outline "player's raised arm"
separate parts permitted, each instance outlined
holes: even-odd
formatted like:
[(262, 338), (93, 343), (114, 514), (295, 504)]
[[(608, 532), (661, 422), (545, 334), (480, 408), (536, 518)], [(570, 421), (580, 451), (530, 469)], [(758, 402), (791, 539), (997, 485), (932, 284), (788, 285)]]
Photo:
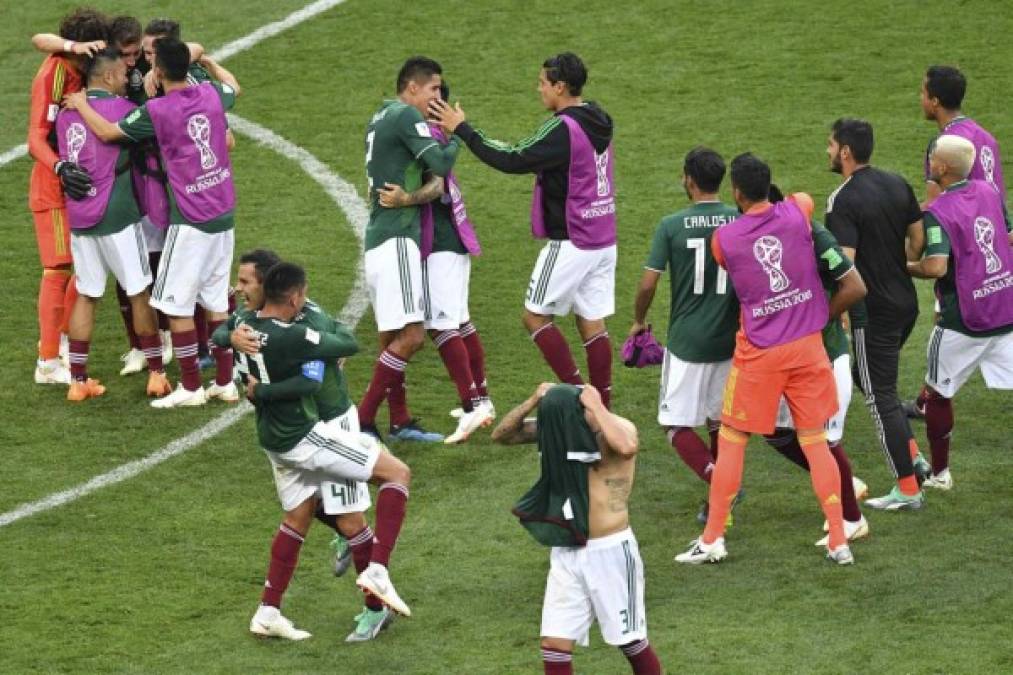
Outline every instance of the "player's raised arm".
[(491, 434), (492, 441), (503, 445), (534, 443), (537, 439), (537, 423), (535, 419), (528, 417), (537, 407), (542, 397), (553, 385), (552, 383), (541, 383), (529, 398), (507, 413)]
[(229, 86), (232, 90), (232, 94), (234, 98), (238, 98), (241, 94), (241, 87), (236, 77), (228, 70), (222, 66), (208, 55), (202, 55), (199, 60), (198, 63), (206, 69), (211, 77), (221, 83)]
[(38, 51), (49, 54), (58, 54), (62, 53), (87, 56), (91, 57), (106, 48), (106, 40), (96, 40), (84, 42), (77, 42), (73, 40), (67, 40), (56, 34), (44, 33), (38, 33), (31, 38), (32, 44)]
[(597, 389), (590, 385), (584, 385), (580, 395), (580, 401), (593, 420), (592, 429), (597, 425), (597, 430), (601, 433), (607, 446), (618, 454), (627, 457), (635, 455), (639, 448), (638, 436), (635, 426), (628, 421), (610, 412), (605, 406)]

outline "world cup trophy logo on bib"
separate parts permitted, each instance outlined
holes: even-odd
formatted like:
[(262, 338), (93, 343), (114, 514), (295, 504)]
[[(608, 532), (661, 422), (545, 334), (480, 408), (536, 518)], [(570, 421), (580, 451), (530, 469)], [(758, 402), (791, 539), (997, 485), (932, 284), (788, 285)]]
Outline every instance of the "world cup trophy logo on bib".
[(790, 281), (781, 268), (783, 249), (781, 241), (776, 237), (767, 235), (759, 238), (754, 242), (753, 250), (754, 256), (768, 276), (771, 292), (782, 292), (790, 286)]
[(595, 159), (597, 178), (597, 196), (604, 197), (609, 194), (610, 187), (607, 173), (609, 149), (606, 149), (602, 154), (595, 153)]
[(65, 133), (67, 148), (67, 158), (70, 163), (78, 164), (79, 155), (81, 150), (84, 146), (87, 138), (87, 132), (84, 126), (79, 123), (73, 123), (68, 126)]
[(210, 169), (216, 165), (218, 160), (210, 145), (211, 134), (210, 123), (207, 117), (202, 114), (197, 114), (190, 117), (187, 124), (187, 131), (189, 136), (193, 141), (200, 154), (201, 165), (204, 170)]
[(995, 162), (995, 158), (991, 148), (987, 146), (983, 146), (980, 151), (980, 164), (986, 180), (994, 189), (999, 190), (996, 185), (994, 176)]
[(975, 220), (974, 227), (975, 240), (985, 260), (985, 273), (992, 274), (999, 272), (1002, 268), (1002, 261), (995, 252), (994, 248), (995, 226), (991, 221), (984, 217), (980, 217)]

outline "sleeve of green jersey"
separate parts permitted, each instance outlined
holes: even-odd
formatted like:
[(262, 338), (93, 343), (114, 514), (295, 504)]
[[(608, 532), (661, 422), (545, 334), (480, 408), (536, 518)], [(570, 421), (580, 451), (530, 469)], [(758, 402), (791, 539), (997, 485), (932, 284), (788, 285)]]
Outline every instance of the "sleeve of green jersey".
[(925, 233), (926, 248), (924, 256), (929, 257), (942, 256), (949, 257), (951, 250), (948, 236), (935, 216), (930, 212), (923, 213), (923, 225)]
[(433, 136), (428, 124), (416, 108), (407, 105), (400, 112), (397, 121), (397, 129), (400, 139), (409, 149), (416, 159), (420, 160), (425, 166), (435, 174), (442, 177), (449, 173), (455, 162), (460, 149), (459, 142), (453, 137), (447, 145), (441, 145)]
[(664, 272), (667, 267), (670, 250), (670, 246), (668, 234), (666, 230), (664, 220), (658, 224), (655, 230), (649, 254), (645, 264), (645, 268), (659, 272)]
[(227, 84), (215, 81), (210, 82), (218, 93), (224, 109), (227, 111), (231, 110), (234, 106), (236, 98), (234, 90)]
[(321, 387), (320, 383), (299, 374), (278, 382), (269, 384), (258, 383), (254, 391), (254, 398), (258, 401), (268, 401), (296, 399), (315, 394)]
[(835, 280), (839, 279), (849, 272), (853, 267), (853, 263), (844, 253), (833, 234), (822, 226), (814, 225), (813, 230), (814, 246), (818, 261), (820, 272)]
[(134, 109), (118, 122), (119, 129), (132, 141), (141, 141), (155, 136), (155, 132), (152, 120), (146, 108), (145, 104)]
[(290, 352), (299, 360), (329, 360), (341, 358), (353, 355), (358, 351), (358, 346), (354, 338), (350, 333), (340, 336), (336, 334), (321, 332), (305, 326), (298, 326)]
[(212, 342), (219, 347), (227, 348), (231, 346), (230, 335), (235, 328), (238, 312), (231, 314), (228, 320), (217, 327), (211, 337)]

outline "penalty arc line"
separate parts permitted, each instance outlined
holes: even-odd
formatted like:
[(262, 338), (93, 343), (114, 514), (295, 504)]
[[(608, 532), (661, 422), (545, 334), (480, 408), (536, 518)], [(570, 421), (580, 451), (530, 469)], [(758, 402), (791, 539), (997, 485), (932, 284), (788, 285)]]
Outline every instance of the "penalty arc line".
[[(69, 489), (54, 493), (39, 500), (23, 504), (8, 512), (0, 514), (0, 528), (27, 517), (65, 505), (104, 488), (130, 479), (215, 437), (254, 409), (245, 401), (214, 418), (201, 427), (173, 441), (141, 459), (126, 463)], [(294, 162), (325, 191), (347, 218), (361, 247), (369, 210), (350, 183), (344, 180), (308, 151), (290, 142), (265, 127), (230, 113), (229, 122), (233, 129)], [(321, 0), (293, 13), (281, 21), (270, 24), (245, 37), (226, 45), (216, 53), (226, 53), (220, 59), (250, 48), (259, 42), (345, 1), (343, 0)], [(339, 315), (340, 320), (354, 328), (368, 306), (362, 263), (359, 257), (354, 285), (349, 297)], [(27, 146), (19, 146), (0, 155), (0, 167), (26, 153)]]

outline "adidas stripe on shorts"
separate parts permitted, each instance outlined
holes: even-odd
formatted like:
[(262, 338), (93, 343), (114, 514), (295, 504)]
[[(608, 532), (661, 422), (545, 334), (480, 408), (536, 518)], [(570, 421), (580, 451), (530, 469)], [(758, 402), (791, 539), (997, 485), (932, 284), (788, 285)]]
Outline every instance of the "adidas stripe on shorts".
[(421, 323), (423, 319), (423, 290), (420, 252), (416, 241), (405, 237), (394, 237), (365, 252), (364, 259), (365, 279), (378, 330), (382, 332), (398, 330), (411, 323)]
[(597, 320), (606, 318), (614, 313), (616, 246), (612, 245), (601, 249), (587, 250), (576, 248), (570, 240), (552, 240), (547, 243), (540, 252), (530, 279), (524, 307), (535, 314), (549, 316), (554, 315), (561, 316), (572, 312), (586, 320)]

